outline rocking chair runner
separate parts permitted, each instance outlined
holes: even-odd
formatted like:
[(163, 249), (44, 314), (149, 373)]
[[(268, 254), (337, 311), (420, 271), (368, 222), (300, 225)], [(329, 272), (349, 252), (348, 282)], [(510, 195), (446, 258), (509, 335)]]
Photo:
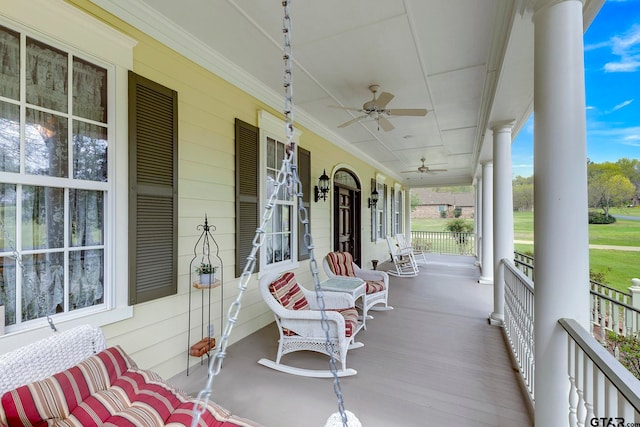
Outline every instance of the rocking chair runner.
[(358, 371), (346, 368), (346, 356), (349, 349), (362, 347), (363, 343), (355, 342), (355, 336), (362, 326), (355, 308), (353, 297), (345, 293), (335, 292), (325, 292), (324, 297), (329, 328), (329, 334), (332, 346), (328, 345), (326, 335), (321, 323), (321, 316), (314, 292), (299, 286), (292, 271), (279, 275), (269, 275), (262, 278), (259, 285), (261, 295), (274, 314), (280, 337), (277, 356), (275, 362), (264, 358), (259, 360), (260, 364), (280, 371), (296, 375), (312, 377), (331, 377), (332, 373), (327, 370), (314, 370), (298, 368), (280, 363), (282, 356), (292, 352), (304, 350), (314, 351), (329, 355), (329, 348), (333, 347), (333, 357), (340, 361), (342, 369), (337, 372), (339, 376), (355, 375)]
[[(389, 278), (387, 273), (377, 270), (364, 270), (354, 263), (352, 255), (347, 252), (330, 252), (323, 260), (323, 264), (324, 270), (328, 277), (333, 278), (353, 277), (361, 279), (366, 282), (366, 292), (363, 298), (362, 310), (364, 319), (373, 318), (367, 314), (369, 310), (381, 311), (394, 309), (388, 303)], [(380, 307), (381, 303), (384, 306)]]

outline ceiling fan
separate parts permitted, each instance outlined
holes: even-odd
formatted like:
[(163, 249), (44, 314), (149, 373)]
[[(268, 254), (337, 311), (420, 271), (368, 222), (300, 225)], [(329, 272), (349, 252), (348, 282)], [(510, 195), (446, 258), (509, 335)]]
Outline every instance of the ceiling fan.
[(373, 95), (373, 99), (363, 104), (362, 108), (356, 108), (337, 106), (330, 106), (330, 107), (356, 111), (363, 114), (337, 126), (342, 128), (368, 118), (375, 120), (378, 125), (378, 131), (381, 127), (385, 131), (392, 131), (394, 127), (387, 117), (396, 116), (425, 116), (429, 112), (425, 109), (386, 109), (387, 104), (394, 98), (393, 94), (386, 92), (382, 92), (376, 99), (376, 94), (379, 89), (379, 85), (371, 85), (369, 88)]
[(448, 170), (446, 169), (432, 169), (425, 165), (425, 163), (426, 159), (424, 157), (420, 159), (422, 163), (422, 165), (418, 167), (419, 168), (413, 170), (401, 171), (401, 173), (427, 173), (444, 172)]

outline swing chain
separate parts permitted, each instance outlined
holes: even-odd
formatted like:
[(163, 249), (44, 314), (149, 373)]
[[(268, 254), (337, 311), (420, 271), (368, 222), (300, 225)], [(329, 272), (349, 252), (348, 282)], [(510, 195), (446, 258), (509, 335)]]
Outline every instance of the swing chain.
[(315, 258), (313, 241), (310, 231), (307, 211), (302, 202), (301, 183), (297, 173), (294, 138), (292, 88), (293, 78), (291, 63), (291, 20), (289, 12), (289, 0), (283, 0), (284, 14), (283, 22), (285, 71), (284, 76), (285, 100), (284, 112), (286, 125), (287, 147), (286, 154), (276, 178), (273, 190), (266, 202), (261, 224), (257, 229), (252, 244), (252, 248), (239, 280), (238, 286), (239, 290), (237, 297), (228, 309), (225, 327), (218, 347), (209, 364), (207, 384), (198, 394), (194, 406), (194, 415), (191, 426), (196, 427), (206, 408), (206, 403), (211, 395), (214, 378), (219, 374), (233, 327), (237, 321), (241, 306), (241, 301), (250, 281), (255, 266), (258, 250), (264, 242), (265, 230), (273, 215), (273, 209), (281, 187), (285, 186), (293, 180), (293, 193), (298, 196), (299, 210), (299, 220), (304, 226), (304, 241), (309, 251), (310, 259), (310, 267), (314, 280), (316, 296), (321, 313), (321, 323), (326, 337), (327, 349), (330, 359), (330, 369), (334, 379), (334, 391), (338, 399), (338, 406), (344, 427), (348, 427), (332, 342), (329, 333), (329, 324), (326, 316), (324, 299), (320, 284), (317, 263)]
[[(4, 221), (0, 219), (0, 227), (6, 244), (9, 248), (11, 252), (10, 258), (13, 258), (19, 266), (23, 276), (26, 269), (22, 260), (22, 257), (18, 251), (17, 246), (7, 230)], [(57, 329), (49, 313), (46, 314), (46, 319), (50, 328), (51, 328), (53, 332), (57, 332)], [(31, 288), (34, 288), (33, 282), (31, 278), (27, 277), (28, 282)], [(40, 299), (44, 300), (44, 296), (41, 296)], [(41, 302), (45, 305), (45, 300)]]

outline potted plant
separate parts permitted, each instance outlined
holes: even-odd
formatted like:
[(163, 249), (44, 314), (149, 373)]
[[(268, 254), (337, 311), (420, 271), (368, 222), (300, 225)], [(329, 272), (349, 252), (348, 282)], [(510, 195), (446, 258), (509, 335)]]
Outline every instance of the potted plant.
[(212, 284), (215, 280), (215, 273), (217, 269), (217, 266), (213, 266), (207, 263), (201, 263), (199, 267), (197, 267), (196, 272), (199, 276), (199, 283), (203, 285), (208, 285)]

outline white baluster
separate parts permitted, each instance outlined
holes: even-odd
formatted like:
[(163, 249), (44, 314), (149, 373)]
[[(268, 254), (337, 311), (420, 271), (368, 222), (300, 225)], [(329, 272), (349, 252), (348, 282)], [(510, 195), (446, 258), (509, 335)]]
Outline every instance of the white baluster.
[(575, 381), (575, 358), (576, 346), (572, 338), (568, 336), (568, 375), (570, 384), (569, 397), (569, 423), (570, 427), (578, 427), (577, 412), (577, 407), (578, 399)]

